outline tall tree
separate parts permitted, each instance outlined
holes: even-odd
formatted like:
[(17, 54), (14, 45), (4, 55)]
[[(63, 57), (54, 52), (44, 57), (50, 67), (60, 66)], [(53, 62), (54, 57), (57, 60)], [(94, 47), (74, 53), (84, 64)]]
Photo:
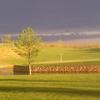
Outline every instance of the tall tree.
[(18, 37), (15, 43), (14, 42), (15, 48), (15, 52), (19, 55), (25, 58), (26, 60), (27, 58), (27, 63), (29, 67), (30, 74), (31, 76), (31, 66), (35, 57), (37, 56), (39, 50), (40, 44), (39, 46), (40, 42), (40, 37), (38, 37), (36, 32), (35, 31), (34, 32), (32, 28), (28, 27), (28, 28), (23, 29), (21, 33)]

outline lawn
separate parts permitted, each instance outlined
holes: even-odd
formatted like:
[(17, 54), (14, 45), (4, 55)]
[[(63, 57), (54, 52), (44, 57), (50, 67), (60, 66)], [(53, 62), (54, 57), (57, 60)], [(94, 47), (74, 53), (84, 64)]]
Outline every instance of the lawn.
[(44, 47), (46, 48), (41, 48), (41, 49), (37, 58), (36, 59), (37, 62), (44, 61), (60, 61), (60, 54), (62, 54), (62, 60), (65, 61), (73, 61), (71, 62), (75, 61), (78, 61), (83, 60), (81, 61), (94, 60), (99, 60), (100, 62), (100, 48), (68, 48), (54, 47)]
[(0, 100), (100, 100), (100, 74), (35, 74), (31, 76), (0, 76)]
[[(26, 75), (20, 76), (0, 76), (0, 100), (100, 100), (100, 74), (33, 74), (32, 76)], [(100, 48), (70, 48), (50, 47), (42, 47), (39, 53), (39, 54), (35, 60), (36, 63), (43, 62), (51, 62), (55, 61), (59, 62), (60, 60), (60, 54), (62, 54), (62, 58), (64, 62), (75, 64), (82, 64), (80, 63), (86, 64), (84, 63), (93, 64), (100, 64)], [(25, 64), (25, 59), (19, 56), (11, 49), (13, 47), (0, 45), (0, 66), (5, 64), (9, 65), (10, 64)]]
[[(99, 61), (100, 63), (100, 48), (68, 48), (62, 47), (64, 48), (58, 47), (41, 47), (40, 51), (38, 55), (35, 59), (35, 63), (44, 62), (52, 62), (54, 61), (59, 62), (60, 60), (60, 56), (62, 53), (62, 58), (63, 62), (88, 62), (92, 61), (93, 62), (97, 62)], [(6, 46), (0, 45), (0, 62), (1, 66), (3, 64), (26, 64), (26, 63), (25, 59), (19, 56), (11, 49), (13, 47), (9, 46)]]

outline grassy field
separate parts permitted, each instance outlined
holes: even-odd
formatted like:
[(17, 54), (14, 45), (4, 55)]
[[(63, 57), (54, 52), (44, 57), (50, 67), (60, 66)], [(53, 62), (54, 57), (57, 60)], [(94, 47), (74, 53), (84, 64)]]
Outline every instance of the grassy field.
[(31, 76), (0, 76), (0, 100), (100, 100), (100, 74), (35, 74)]
[[(100, 100), (100, 74), (35, 74), (31, 76), (26, 75), (20, 76), (0, 76), (0, 100)], [(62, 54), (62, 58), (64, 63), (67, 62), (67, 63), (76, 64), (86, 64), (84, 63), (93, 64), (100, 64), (100, 48), (71, 48), (51, 47), (42, 47), (37, 58), (35, 60), (36, 63), (47, 62), (60, 62), (60, 54)], [(6, 65), (21, 64), (25, 64), (26, 60), (19, 56), (11, 49), (13, 47), (0, 45), (0, 67)]]
[(89, 60), (100, 60), (100, 48), (67, 48), (53, 47), (45, 47), (47, 48), (42, 48), (40, 52), (38, 58), (37, 56), (36, 61), (39, 61), (37, 62), (42, 61), (59, 61), (60, 59), (60, 54), (62, 54), (62, 57), (63, 61), (77, 61), (75, 60), (79, 61), (82, 60), (82, 61), (86, 60), (84, 61)]
[[(41, 47), (39, 54), (37, 58), (35, 58), (35, 59), (36, 64), (38, 62), (60, 62), (60, 56), (62, 53), (62, 58), (63, 62), (88, 62), (90, 61), (95, 62), (100, 61), (100, 48), (66, 48), (62, 47), (64, 48), (58, 47)], [(3, 64), (24, 64), (26, 63), (25, 59), (17, 55), (11, 48), (12, 47), (0, 45), (0, 62), (1, 66)]]

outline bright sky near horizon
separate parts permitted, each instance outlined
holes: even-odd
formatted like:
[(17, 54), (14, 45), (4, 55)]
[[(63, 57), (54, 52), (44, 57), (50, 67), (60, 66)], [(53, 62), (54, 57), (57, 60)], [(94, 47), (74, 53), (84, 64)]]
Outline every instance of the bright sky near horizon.
[(30, 26), (34, 28), (38, 31), (42, 32), (56, 30), (64, 30), (68, 31), (73, 30), (81, 30), (79, 29), (86, 30), (100, 30), (100, 0), (0, 0), (0, 32), (17, 32), (21, 30), (21, 29), (25, 27)]

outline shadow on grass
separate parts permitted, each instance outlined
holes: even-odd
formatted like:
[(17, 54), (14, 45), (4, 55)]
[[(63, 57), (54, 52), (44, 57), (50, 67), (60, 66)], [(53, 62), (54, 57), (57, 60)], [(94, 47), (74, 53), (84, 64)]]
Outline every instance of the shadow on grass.
[(49, 94), (53, 93), (67, 95), (72, 95), (87, 96), (100, 97), (100, 90), (85, 90), (74, 88), (63, 88), (49, 87), (18, 87), (12, 86), (14, 87), (9, 87), (5, 86), (7, 87), (2, 86), (1, 88), (0, 86), (0, 92), (9, 92), (7, 93), (11, 92), (15, 93), (14, 92), (16, 93), (17, 91), (18, 93), (21, 92), (31, 92), (36, 93), (34, 92), (47, 93), (51, 93)]
[(88, 49), (87, 52), (92, 53), (99, 53), (100, 52), (100, 48), (90, 48), (92, 49)]
[(71, 81), (67, 80), (69, 81), (65, 80), (45, 80), (37, 79), (35, 80), (31, 79), (33, 80), (20, 79), (0, 79), (0, 81), (9, 82), (30, 82), (35, 83), (39, 82), (40, 83), (45, 83), (43, 82), (47, 83), (46, 82), (52, 83), (55, 82), (53, 83), (60, 82), (66, 82), (67, 83), (72, 82), (70, 83), (75, 82), (76, 83), (77, 82), (81, 83), (81, 82), (85, 83), (83, 82), (88, 82), (86, 81), (77, 81), (79, 80), (75, 81)]

